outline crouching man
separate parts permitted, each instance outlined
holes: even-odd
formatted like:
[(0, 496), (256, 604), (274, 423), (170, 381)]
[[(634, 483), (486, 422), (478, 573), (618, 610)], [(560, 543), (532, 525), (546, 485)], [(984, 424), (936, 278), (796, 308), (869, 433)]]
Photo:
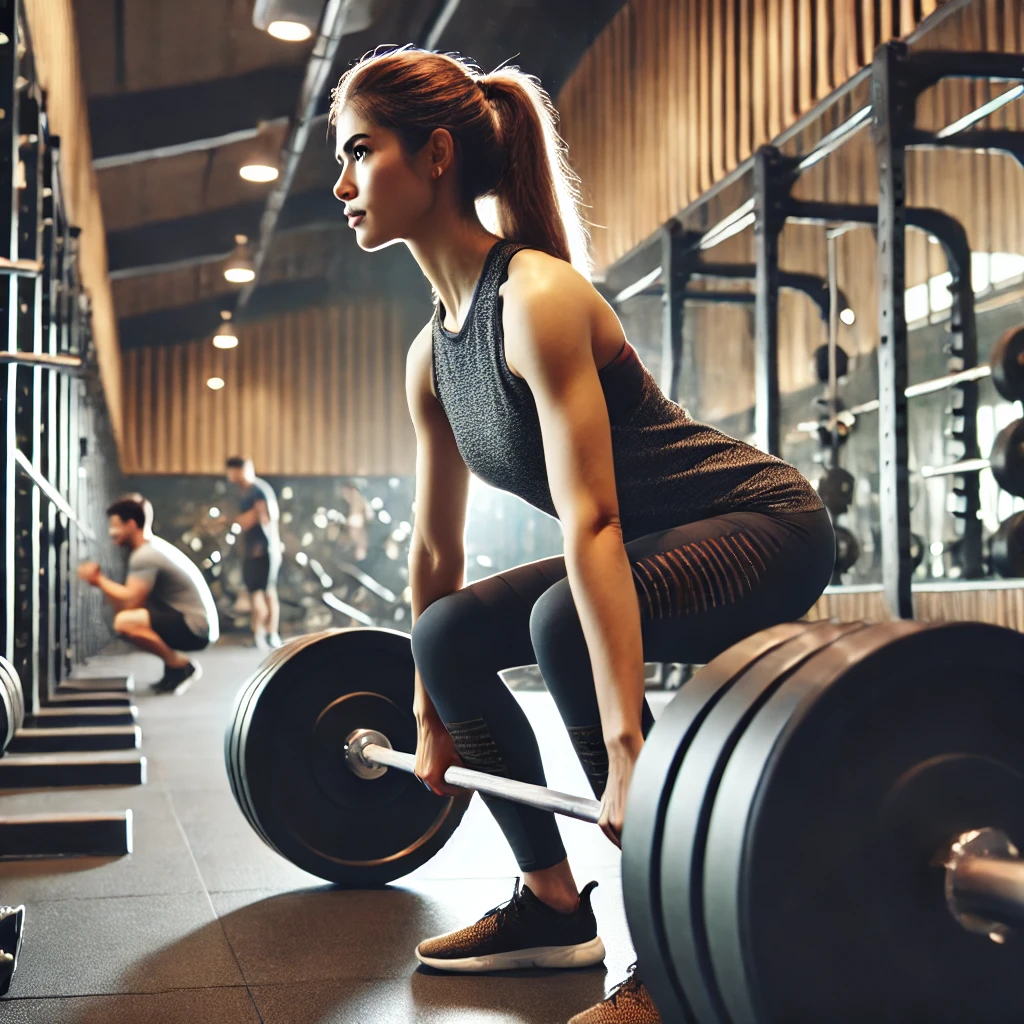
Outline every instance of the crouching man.
[(213, 597), (199, 570), (189, 558), (172, 545), (152, 533), (153, 508), (141, 495), (133, 494), (115, 501), (107, 510), (110, 536), (114, 543), (129, 550), (127, 577), (123, 584), (103, 576), (98, 563), (85, 561), (78, 568), (79, 578), (101, 590), (115, 610), (114, 627), (116, 633), (131, 644), (160, 658), (166, 666), (162, 678), (151, 687), (158, 693), (181, 695), (201, 675), (201, 668), (188, 654), (205, 648), (219, 638), (219, 623)]

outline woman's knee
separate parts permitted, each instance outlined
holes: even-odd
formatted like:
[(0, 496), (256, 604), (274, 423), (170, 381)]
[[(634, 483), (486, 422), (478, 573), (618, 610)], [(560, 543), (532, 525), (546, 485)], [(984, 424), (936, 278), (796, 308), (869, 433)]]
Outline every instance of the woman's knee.
[(537, 658), (542, 670), (547, 666), (553, 666), (561, 662), (564, 657), (575, 658), (580, 656), (582, 647), (582, 656), (589, 660), (585, 640), (568, 580), (563, 580), (548, 589), (535, 603), (530, 616), (530, 635)]
[(426, 687), (432, 695), (440, 687), (447, 687), (465, 673), (467, 658), (471, 656), (474, 647), (486, 643), (487, 619), (486, 610), (467, 588), (440, 598), (420, 614), (413, 628), (411, 638), (414, 660)]

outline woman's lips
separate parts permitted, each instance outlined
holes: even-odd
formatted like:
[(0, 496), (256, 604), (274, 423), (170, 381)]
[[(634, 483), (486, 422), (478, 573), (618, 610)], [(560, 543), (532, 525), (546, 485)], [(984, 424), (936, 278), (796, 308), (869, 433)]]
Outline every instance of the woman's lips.
[(360, 224), (365, 218), (365, 213), (356, 213), (348, 216), (348, 225), (350, 228), (354, 228)]

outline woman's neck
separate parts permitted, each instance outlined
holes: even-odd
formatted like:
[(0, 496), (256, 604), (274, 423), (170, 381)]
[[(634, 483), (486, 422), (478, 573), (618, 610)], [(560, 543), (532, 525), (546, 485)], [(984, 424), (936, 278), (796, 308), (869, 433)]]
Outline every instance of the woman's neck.
[(499, 238), (490, 232), (475, 217), (471, 220), (461, 218), (445, 225), (444, 230), (432, 231), (419, 238), (407, 240), (409, 249), (440, 299), (449, 320), (447, 327), (461, 327), (467, 314), (488, 253)]

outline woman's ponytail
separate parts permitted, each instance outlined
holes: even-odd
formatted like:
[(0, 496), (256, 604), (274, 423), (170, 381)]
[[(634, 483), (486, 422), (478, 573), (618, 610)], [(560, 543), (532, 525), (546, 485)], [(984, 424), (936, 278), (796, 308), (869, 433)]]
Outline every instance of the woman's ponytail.
[(580, 215), (578, 179), (568, 162), (567, 148), (557, 131), (557, 114), (547, 94), (536, 79), (513, 68), (505, 68), (477, 79), (486, 99), (493, 105), (496, 117), (498, 142), (505, 154), (504, 166), (494, 191), (500, 234), (569, 261), (585, 274), (590, 274), (589, 239)]

